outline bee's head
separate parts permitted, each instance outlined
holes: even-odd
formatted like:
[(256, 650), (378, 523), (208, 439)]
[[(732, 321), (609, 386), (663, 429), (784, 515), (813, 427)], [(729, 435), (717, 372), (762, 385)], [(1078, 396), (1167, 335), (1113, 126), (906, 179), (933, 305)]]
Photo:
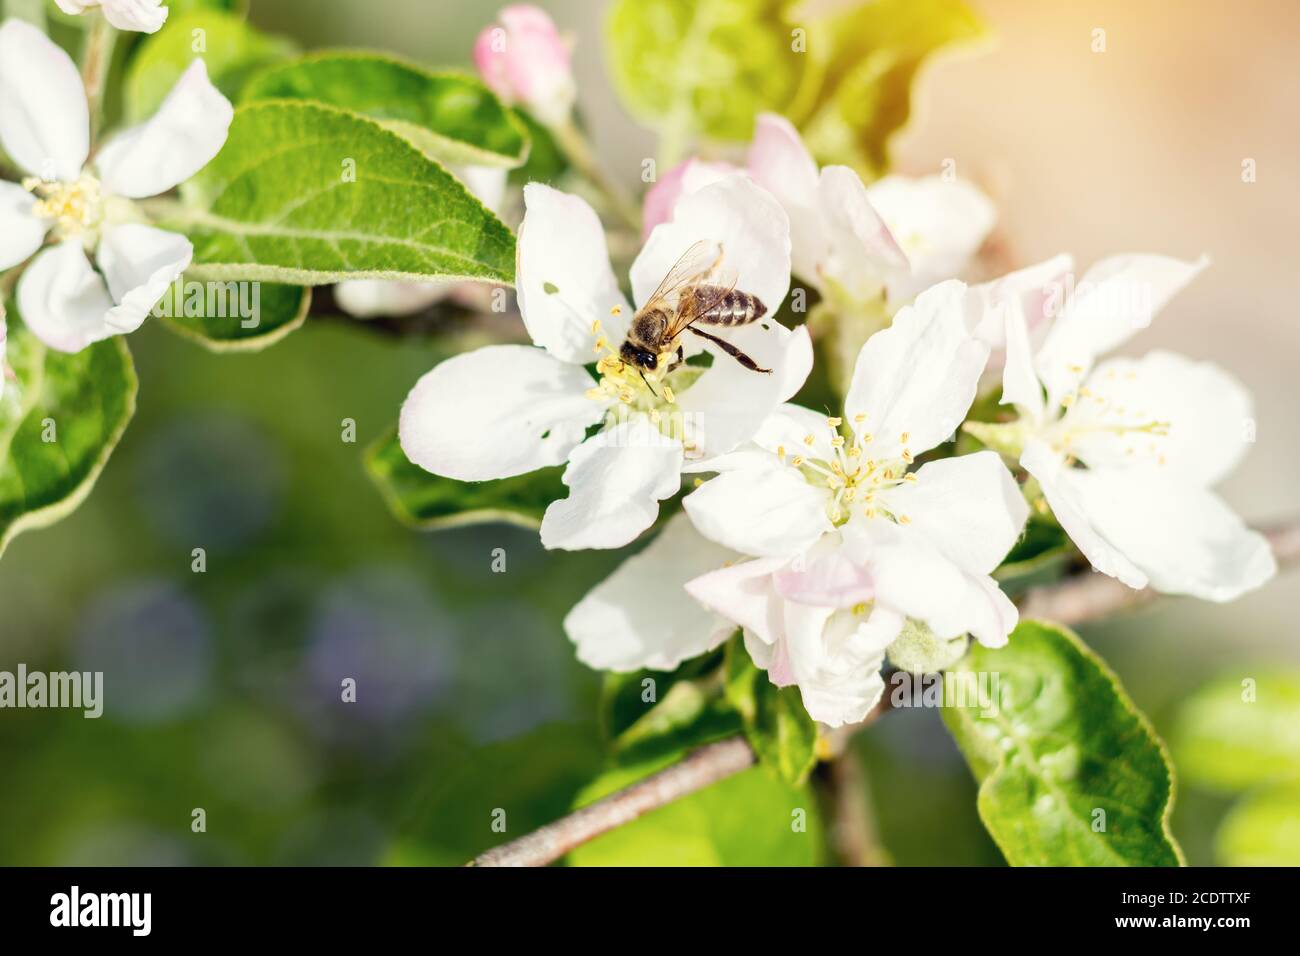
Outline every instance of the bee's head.
[(621, 345), (620, 354), (624, 361), (630, 364), (649, 371), (653, 371), (657, 368), (658, 356), (654, 353), (644, 348), (638, 347), (628, 340)]

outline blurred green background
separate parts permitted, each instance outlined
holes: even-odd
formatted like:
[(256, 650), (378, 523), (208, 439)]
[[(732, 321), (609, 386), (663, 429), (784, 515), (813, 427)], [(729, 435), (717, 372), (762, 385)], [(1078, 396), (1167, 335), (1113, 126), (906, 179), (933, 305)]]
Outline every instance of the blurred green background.
[[(462, 862), (474, 853), (561, 814), (602, 771), (596, 714), (600, 679), (576, 662), (559, 624), (565, 611), (622, 556), (543, 552), (532, 532), (496, 525), (421, 536), (396, 524), (362, 471), (361, 450), (391, 425), (409, 386), (441, 356), (428, 340), (388, 338), (337, 320), (316, 320), (263, 354), (214, 356), (151, 323), (129, 340), (140, 376), (140, 410), (88, 502), (58, 526), (18, 537), (0, 564), (0, 670), (104, 670), (109, 703), (101, 720), (59, 710), (0, 712), (0, 864), (101, 864)], [(1137, 134), (1114, 113), (1147, 74), (1142, 51), (1174, 50), (1188, 71), (1213, 34), (1213, 7), (1189, 1), (1176, 21), (1106, 1), (1054, 16), (1009, 2), (976, 3), (1004, 40), (996, 49), (928, 71), (918, 93), (927, 106), (900, 154), (906, 171), (925, 172), (952, 154), (1005, 203), (1011, 237), (1025, 262), (1071, 247), (1084, 263), (1105, 252), (1150, 249), (1191, 256), (1207, 247), (1219, 263), (1206, 294), (1188, 293), (1137, 347), (1160, 344), (1224, 362), (1258, 389), (1261, 444), (1226, 490), (1253, 520), (1296, 511), (1295, 323), (1261, 284), (1257, 254), (1296, 217), (1296, 152), (1270, 131), (1268, 100), (1242, 110), (1231, 71), (1205, 98), (1199, 120), (1184, 101), (1174, 118), (1153, 105)], [(1298, 661), (1292, 577), (1226, 608), (1173, 601), (1148, 614), (1084, 631), (1168, 740), (1180, 705), (1210, 678), (1259, 678)], [(897, 864), (1000, 863), (974, 812), (974, 783), (934, 711), (897, 711), (859, 737), (884, 846)], [(252, 21), (304, 44), (385, 47), (437, 65), (462, 65), (494, 5), (413, 0), (257, 0)], [(796, 849), (783, 836), (764, 858), (760, 831), (727, 823), (738, 805), (769, 807), (772, 832), (785, 832), (796, 795), (776, 792), (751, 772), (638, 832), (593, 843), (586, 862), (812, 862), (820, 857), (815, 824)], [(543, 3), (577, 37), (581, 100), (595, 137), (630, 184), (653, 143), (622, 116), (602, 75), (598, 2)], [(1247, 204), (1175, 164), (1183, 153), (1168, 127), (1208, 123), (1211, 109), (1237, 140), (1227, 153), (1277, 158), (1277, 164)], [(1215, 831), (1235, 798), (1181, 786), (1174, 826), (1192, 863), (1213, 863)], [(1278, 27), (1296, 28), (1296, 10), (1264, 3), (1272, 22), (1237, 24), (1253, 37), (1257, 72), (1287, 69)], [(1126, 83), (1089, 83), (1088, 32), (1093, 23), (1114, 24), (1110, 69), (1131, 71)], [(1128, 191), (1157, 190), (1166, 209), (1193, 202), (1219, 212), (1185, 236), (1187, 213), (1143, 217), (1126, 208)], [(1132, 184), (1133, 160), (1167, 149), (1166, 177)], [(1109, 144), (1105, 160), (1051, 149), (1072, 137)], [(1004, 123), (1035, 133), (1039, 152), (992, 129)], [(339, 702), (340, 676), (358, 679), (357, 704)], [(974, 124), (971, 111), (997, 98), (1000, 118)], [(194, 547), (207, 549), (207, 573), (190, 572)], [(508, 572), (492, 573), (492, 549), (506, 549)], [(191, 832), (192, 809), (206, 810), (207, 832)], [(507, 811), (507, 835), (491, 831), (495, 809)], [(356, 420), (356, 443), (341, 440), (343, 419)], [(1051, 200), (1056, 216), (1031, 216)]]

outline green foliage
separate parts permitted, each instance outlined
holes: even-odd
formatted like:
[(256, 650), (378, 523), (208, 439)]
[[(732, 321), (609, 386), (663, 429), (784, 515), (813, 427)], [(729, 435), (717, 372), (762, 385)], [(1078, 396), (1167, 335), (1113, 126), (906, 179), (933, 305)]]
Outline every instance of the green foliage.
[(985, 29), (965, 0), (874, 0), (809, 25), (807, 68), (798, 103), (791, 109), (810, 149), (824, 163), (843, 163), (873, 177), (887, 170), (890, 138), (908, 122), (911, 109), (911, 87), (917, 72), (930, 56), (947, 46), (981, 37)]
[(566, 495), (560, 478), (564, 467), (547, 468), (516, 477), (486, 482), (463, 482), (434, 475), (409, 461), (399, 443), (397, 430), (394, 426), (366, 450), (365, 468), (397, 519), (415, 528), (428, 531), (488, 522), (501, 522), (537, 529), (545, 509), (553, 501)]
[(1238, 802), (1226, 816), (1215, 839), (1215, 855), (1220, 864), (1228, 866), (1300, 866), (1300, 780), (1265, 788)]
[(524, 110), (516, 108), (513, 112), (515, 119), (524, 126), (530, 145), (526, 161), (510, 171), (509, 182), (512, 186), (521, 187), (530, 182), (539, 182), (554, 184), (569, 168), (568, 160), (549, 130), (533, 118)]
[(817, 726), (805, 709), (798, 688), (793, 686), (780, 688), (773, 684), (766, 673), (755, 666), (737, 635), (728, 644), (726, 652), (726, 697), (742, 717), (746, 737), (764, 765), (771, 768), (785, 782), (796, 785), (804, 782), (816, 763)]
[[(267, 283), (228, 283), (212, 282), (181, 289), (179, 308), (176, 301), (176, 285), (171, 286), (158, 305), (161, 320), (167, 327), (215, 352), (259, 350), (277, 342), (304, 323), (311, 304), (311, 289), (307, 287)], [(240, 311), (241, 304), (252, 306), (253, 315), (246, 317)]]
[(360, 278), (424, 280), (471, 279), (510, 283), (514, 273), (514, 239), (509, 230), (450, 174), (401, 137), (369, 119), (328, 106), (305, 102), (267, 101), (237, 108), (227, 144), (217, 158), (181, 188), (188, 208), (173, 208), (165, 225), (187, 233), (196, 247), (191, 276), (206, 279), (241, 278), (310, 285)]
[[(824, 836), (813, 793), (808, 785), (793, 786), (756, 767), (724, 780), (660, 808), (573, 851), (567, 859), (571, 866), (811, 866), (822, 862)], [(575, 806), (582, 806), (625, 787), (681, 758), (678, 754), (655, 762), (610, 770), (581, 792)]]
[[(1174, 793), (1173, 774), (1158, 738), (1104, 663), (1069, 631), (1049, 624), (1022, 621), (1004, 648), (992, 650), (975, 645), (961, 663), (945, 674), (945, 692), (952, 695), (943, 717), (980, 784), (978, 810), (987, 829), (1011, 865), (1178, 865), (1183, 859), (1167, 825)], [(973, 691), (979, 673), (999, 675), (1000, 703), (985, 717)], [(966, 700), (956, 697), (964, 688)]]
[(137, 380), (129, 351), (120, 336), (98, 343), (74, 355), (50, 350), (24, 329), (11, 327), (6, 356), (16, 378), (8, 383), (0, 400), (0, 554), (17, 533), (57, 522), (76, 508), (89, 493), (135, 411)]
[(600, 709), (601, 725), (615, 763), (623, 766), (639, 764), (671, 754), (680, 754), (695, 747), (739, 733), (743, 730), (740, 716), (724, 697), (722, 681), (723, 651), (717, 650), (685, 662), (672, 672), (648, 670), (605, 674)]
[(768, 110), (781, 111), (791, 100), (797, 88), (802, 57), (792, 49), (790, 27), (785, 21), (780, 0), (621, 0), (613, 6), (607, 24), (608, 58), (615, 82), (630, 112), (678, 141), (698, 135), (725, 140), (749, 139), (756, 114)]
[(429, 156), (452, 166), (470, 165), (512, 168), (520, 165), (529, 153), (528, 131), (514, 111), (507, 109), (481, 81), (461, 73), (434, 73), (386, 54), (327, 50), (267, 70), (254, 79), (243, 93), (244, 102), (271, 99), (291, 99), (321, 102), (365, 115), (411, 141)]
[[(235, 14), (211, 9), (185, 13), (174, 9), (166, 24), (155, 34), (146, 36), (134, 52), (126, 71), (123, 87), (127, 123), (139, 123), (153, 114), (186, 68), (198, 57), (204, 60), (211, 80), (232, 101), (237, 99), (246, 82), (257, 70), (293, 54), (297, 47), (289, 40), (264, 34)], [(196, 31), (202, 31), (204, 49), (194, 50)]]
[(1003, 590), (1013, 597), (1031, 588), (1051, 583), (1065, 574), (1075, 554), (1073, 545), (1059, 524), (1033, 512), (1020, 538), (993, 575)]
[(1291, 777), (1300, 778), (1300, 671), (1279, 670), (1258, 672), (1250, 671), (1248, 676), (1226, 676), (1197, 691), (1179, 710), (1171, 740), (1176, 763), (1185, 781), (1198, 787), (1219, 792), (1236, 793), (1257, 785)]

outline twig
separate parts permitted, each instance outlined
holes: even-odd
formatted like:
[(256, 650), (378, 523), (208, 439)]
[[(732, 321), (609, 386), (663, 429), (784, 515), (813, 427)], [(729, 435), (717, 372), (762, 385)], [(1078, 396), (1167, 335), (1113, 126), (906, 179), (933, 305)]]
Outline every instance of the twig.
[(755, 754), (743, 737), (733, 737), (700, 748), (678, 763), (514, 841), (488, 851), (472, 861), (471, 866), (541, 866), (556, 860), (578, 846), (612, 829), (632, 821), (644, 814), (750, 767), (756, 762)]
[[(542, 866), (555, 861), (576, 847), (666, 804), (754, 765), (756, 756), (743, 737), (737, 736), (698, 749), (679, 763), (509, 843), (487, 851), (469, 864), (475, 866)], [(1104, 575), (1084, 572), (1057, 583), (1029, 590), (1020, 605), (1021, 617), (1042, 618), (1069, 625), (1090, 621), (1148, 603), (1159, 595), (1149, 590), (1135, 591)], [(1263, 529), (1282, 568), (1300, 562), (1300, 518)], [(846, 757), (848, 737), (889, 710), (889, 695), (885, 695), (863, 723), (828, 734), (826, 755), (834, 765)], [(863, 832), (844, 832), (843, 838), (850, 841), (849, 852), (863, 853)], [(841, 766), (841, 773), (852, 773), (851, 769)]]

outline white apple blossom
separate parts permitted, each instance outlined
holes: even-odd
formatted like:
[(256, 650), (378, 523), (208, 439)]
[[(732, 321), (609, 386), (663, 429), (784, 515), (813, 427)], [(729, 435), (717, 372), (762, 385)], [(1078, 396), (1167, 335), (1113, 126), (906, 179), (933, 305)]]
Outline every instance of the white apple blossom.
[[(877, 298), (885, 287), (891, 309), (896, 309), (936, 282), (961, 275), (992, 229), (996, 216), (992, 202), (970, 183), (936, 175), (915, 179), (893, 175), (865, 187), (855, 171), (843, 166), (818, 167), (794, 126), (780, 114), (760, 114), (743, 171), (780, 200), (791, 220), (793, 272), (804, 281), (839, 304), (858, 305)], [(689, 159), (665, 174), (645, 196), (644, 215), (647, 229), (670, 218), (676, 200), (738, 169), (728, 164)]]
[(1095, 568), (1132, 586), (1226, 602), (1264, 583), (1277, 572), (1268, 541), (1251, 529), (1210, 489), (1236, 466), (1249, 446), (1252, 406), (1249, 392), (1223, 369), (1158, 350), (1140, 359), (1114, 358), (1098, 363), (1097, 359), (1148, 325), (1155, 313), (1206, 265), (1151, 255), (1124, 255), (1102, 260), (1087, 273), (1037, 348), (1032, 347), (1023, 316), (1016, 309), (1006, 312), (1007, 352), (1002, 401), (1015, 406), (1021, 418), (1007, 425), (970, 424), (967, 429), (1014, 456), (1036, 480), (1055, 517)]
[[(716, 328), (716, 333), (754, 358), (769, 374), (747, 370), (710, 342), (702, 348), (713, 357), (710, 367), (687, 363), (667, 372), (662, 368), (646, 377), (617, 354), (633, 312), (614, 278), (600, 221), (585, 200), (536, 183), (525, 187), (525, 216), (519, 231), (516, 282), (520, 313), (534, 346), (496, 345), (447, 359), (419, 381), (403, 406), (399, 432), (402, 446), (410, 460), (436, 474), (466, 482), (503, 478), (567, 462), (563, 477), (570, 495), (549, 505), (541, 526), (542, 543), (550, 549), (613, 548), (627, 544), (654, 522), (660, 501), (679, 491), (682, 471), (690, 461), (723, 454), (751, 438), (765, 417), (796, 392), (811, 370), (812, 350), (806, 327), (789, 330), (772, 320), (790, 285), (788, 221), (776, 200), (742, 176), (733, 176), (705, 188), (679, 204), (674, 220), (655, 229), (630, 269), (634, 302), (641, 307), (685, 251), (699, 240), (715, 244), (740, 288), (766, 304), (769, 317), (742, 327)], [(598, 381), (583, 367), (595, 361)], [(694, 341), (683, 343), (688, 353), (700, 351)]]
[(119, 30), (154, 33), (162, 27), (168, 16), (169, 11), (162, 0), (56, 0), (58, 7), (67, 14), (78, 15), (100, 8), (109, 24)]
[(7, 20), (0, 28), (0, 143), (15, 163), (31, 175), (20, 185), (0, 181), (0, 270), (18, 265), (40, 250), (48, 234), (54, 244), (38, 253), (18, 281), (17, 300), (22, 319), (31, 332), (51, 348), (74, 353), (97, 341), (138, 328), (169, 286), (190, 263), (193, 249), (185, 236), (146, 225), (133, 201), (167, 192), (205, 166), (223, 147), (234, 109), (209, 81), (202, 59), (190, 65), (151, 120), (117, 134), (99, 150), (89, 167), (89, 111), (81, 79), (70, 57), (41, 32), (23, 21)]
[[(476, 305), (484, 289), (481, 284), (451, 281), (424, 283), (367, 279), (343, 281), (335, 286), (335, 298), (342, 311), (359, 318), (413, 315), (449, 298)], [(449, 170), (489, 209), (499, 213), (505, 195), (508, 174), (505, 169), (482, 166), (465, 166)]]
[[(1029, 510), (1011, 474), (994, 452), (937, 460), (911, 471), (916, 456), (946, 440), (967, 413), (989, 349), (967, 331), (968, 288), (956, 280), (931, 288), (898, 313), (891, 327), (874, 335), (860, 352), (842, 419), (786, 404), (766, 420), (752, 441), (730, 453), (687, 466), (693, 472), (718, 472), (682, 502), (695, 528), (724, 551), (692, 541), (681, 532), (662, 538), (591, 593), (566, 619), (566, 628), (587, 663), (620, 670), (666, 666), (708, 649), (725, 636), (714, 619), (691, 610), (675, 587), (678, 583), (702, 606), (744, 630), (746, 648), (776, 684), (798, 684), (809, 714), (830, 726), (861, 720), (884, 689), (878, 672), (885, 652), (911, 618), (945, 639), (969, 633), (987, 646), (1002, 646), (1018, 620), (1017, 611), (990, 576), (1020, 534)], [(620, 610), (637, 578), (653, 581), (656, 614), (628, 615)], [(715, 570), (687, 578), (711, 558)]]

